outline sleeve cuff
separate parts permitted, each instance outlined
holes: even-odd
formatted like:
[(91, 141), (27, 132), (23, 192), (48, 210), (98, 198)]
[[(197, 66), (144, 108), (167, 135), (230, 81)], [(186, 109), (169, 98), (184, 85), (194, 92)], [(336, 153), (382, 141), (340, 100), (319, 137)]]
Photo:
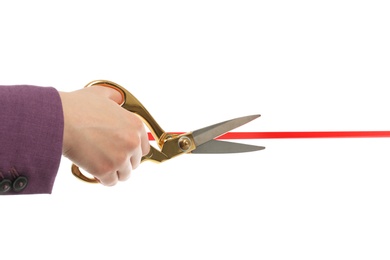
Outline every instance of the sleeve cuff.
[[(15, 86), (0, 86), (0, 187), (2, 181), (9, 180), (12, 184), (10, 188), (7, 192), (0, 192), (1, 195), (18, 194), (50, 194), (52, 190), (61, 159), (63, 138), (64, 122), (61, 99), (57, 90), (51, 87), (41, 87), (26, 85), (17, 85)], [(23, 184), (19, 181), (23, 179)]]

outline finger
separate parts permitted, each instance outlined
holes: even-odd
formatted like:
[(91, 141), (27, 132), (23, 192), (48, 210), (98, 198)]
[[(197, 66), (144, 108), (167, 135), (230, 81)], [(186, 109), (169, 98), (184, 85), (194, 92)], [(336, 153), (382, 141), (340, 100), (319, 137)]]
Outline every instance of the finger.
[(141, 152), (142, 156), (147, 155), (149, 153), (150, 149), (150, 145), (147, 132), (146, 131), (142, 131), (140, 136), (141, 142)]
[(128, 179), (130, 179), (129, 178), (131, 174), (132, 165), (130, 161), (130, 159), (129, 159), (125, 161), (125, 163), (121, 166), (117, 172), (119, 182), (120, 181), (124, 181)]
[(106, 174), (98, 178), (101, 184), (103, 184), (105, 186), (113, 186), (117, 184), (118, 180), (118, 176), (117, 172), (113, 172), (113, 173)]
[(132, 169), (135, 169), (140, 165), (142, 157), (142, 151), (141, 147), (138, 147), (138, 148), (134, 150), (133, 154), (130, 159), (131, 165), (132, 165)]
[(121, 104), (123, 101), (123, 97), (120, 91), (112, 87), (101, 85), (96, 85), (88, 88), (86, 89), (92, 90), (97, 94), (107, 97), (112, 100), (118, 104)]

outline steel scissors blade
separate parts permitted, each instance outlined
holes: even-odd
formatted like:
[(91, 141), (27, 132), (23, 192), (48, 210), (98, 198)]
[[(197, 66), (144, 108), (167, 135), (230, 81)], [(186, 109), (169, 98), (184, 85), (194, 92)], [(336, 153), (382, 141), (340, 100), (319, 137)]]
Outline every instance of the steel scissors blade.
[[(241, 117), (225, 121), (190, 132), (179, 134), (165, 132), (150, 114), (144, 106), (127, 90), (118, 84), (107, 80), (97, 80), (89, 83), (84, 87), (96, 86), (100, 86), (113, 88), (121, 93), (123, 102), (120, 105), (125, 109), (138, 115), (151, 131), (153, 137), (160, 149), (158, 149), (151, 145), (149, 153), (141, 158), (141, 162), (148, 160), (156, 162), (162, 162), (170, 159), (182, 154), (193, 153), (204, 153), (208, 154), (219, 153), (236, 153), (258, 151), (266, 147), (246, 144), (223, 141), (214, 139), (233, 129), (243, 125), (259, 117), (261, 115), (253, 115)], [(99, 183), (98, 179), (87, 177), (82, 173), (77, 165), (72, 164), (72, 172), (77, 178), (90, 183)]]
[(206, 153), (210, 154), (215, 153), (233, 153), (250, 152), (265, 149), (265, 147), (261, 146), (257, 146), (239, 143), (235, 143), (231, 142), (216, 140), (214, 139), (227, 132), (245, 124), (261, 116), (259, 115), (249, 115), (251, 116), (246, 116), (229, 120), (206, 127), (193, 131), (192, 133), (196, 148), (190, 153)]

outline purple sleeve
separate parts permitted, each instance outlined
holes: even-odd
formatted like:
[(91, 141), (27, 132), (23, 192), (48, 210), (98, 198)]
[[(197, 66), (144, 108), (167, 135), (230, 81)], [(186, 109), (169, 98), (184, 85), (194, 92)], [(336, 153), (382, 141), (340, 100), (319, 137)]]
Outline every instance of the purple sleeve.
[(58, 91), (51, 87), (41, 87), (25, 85), (17, 85), (15, 86), (0, 86), (0, 195), (21, 194), (34, 194), (51, 193), (59, 166), (62, 154), (62, 148), (64, 121), (61, 100)]

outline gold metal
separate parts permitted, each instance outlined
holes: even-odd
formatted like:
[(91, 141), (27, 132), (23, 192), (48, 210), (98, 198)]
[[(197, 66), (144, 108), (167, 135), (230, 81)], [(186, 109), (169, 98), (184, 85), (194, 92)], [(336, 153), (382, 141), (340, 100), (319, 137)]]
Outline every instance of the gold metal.
[[(162, 162), (168, 160), (181, 154), (188, 153), (192, 151), (196, 148), (194, 140), (191, 132), (179, 135), (177, 134), (166, 133), (159, 125), (143, 105), (127, 90), (118, 84), (107, 80), (95, 80), (86, 85), (85, 87), (98, 86), (113, 88), (121, 93), (123, 102), (120, 105), (125, 109), (138, 115), (149, 128), (160, 150), (157, 149), (152, 146), (150, 148), (150, 152), (146, 155), (142, 157), (141, 162), (148, 160), (156, 162)], [(71, 169), (74, 176), (88, 183), (100, 183), (96, 178), (89, 178), (82, 173), (77, 165), (73, 164)]]
[(75, 176), (83, 181), (90, 183), (99, 183), (99, 180), (95, 178), (90, 178), (86, 176), (80, 171), (79, 167), (74, 164), (72, 164), (71, 169), (72, 172), (74, 176)]

